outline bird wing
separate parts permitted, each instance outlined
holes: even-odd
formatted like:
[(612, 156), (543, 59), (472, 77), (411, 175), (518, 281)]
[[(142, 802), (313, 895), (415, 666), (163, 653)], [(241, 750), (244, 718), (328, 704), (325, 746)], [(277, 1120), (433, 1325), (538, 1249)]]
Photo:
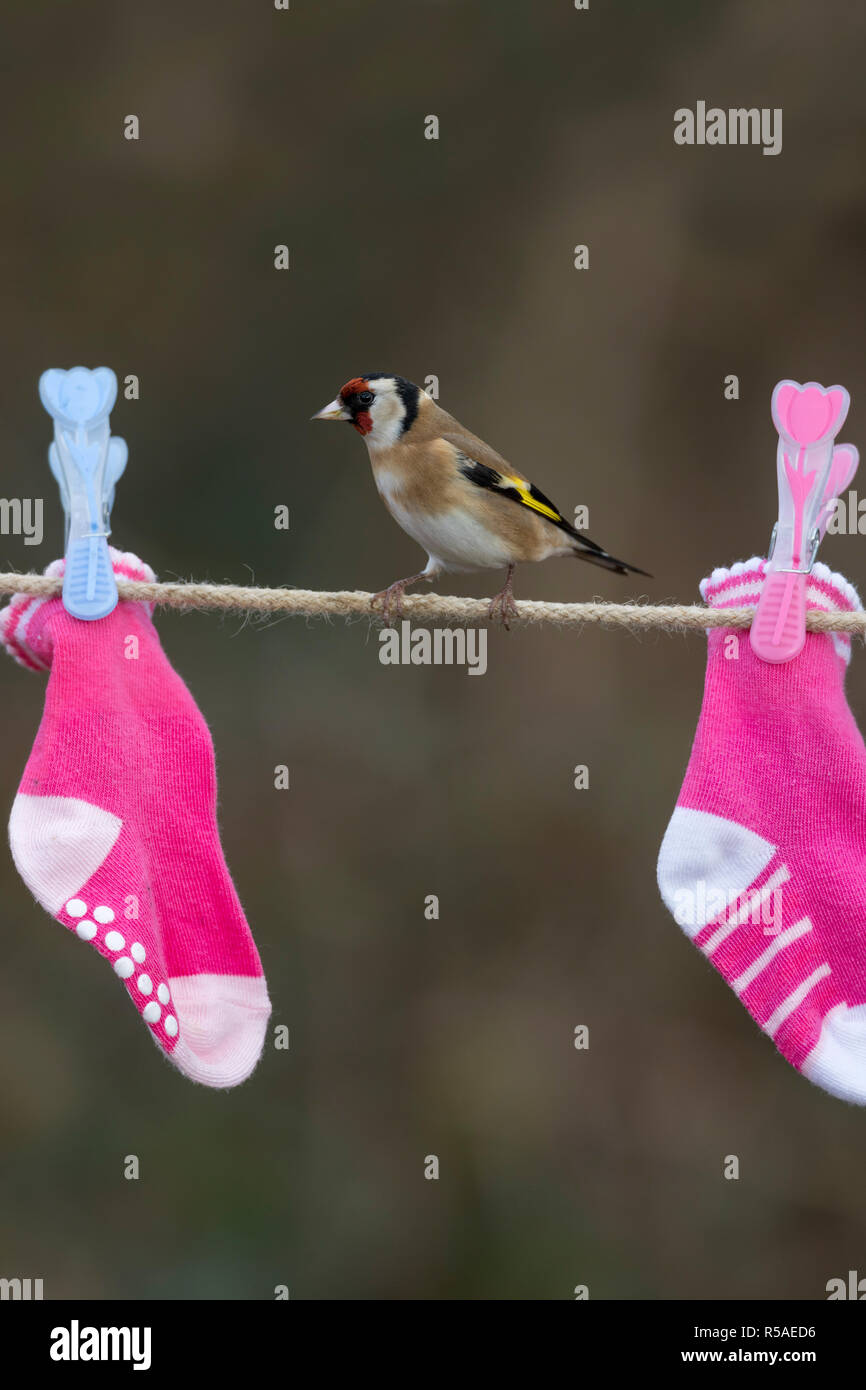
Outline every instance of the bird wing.
[(456, 450), (458, 471), (470, 482), (480, 488), (491, 490), (542, 516), (590, 551), (606, 554), (602, 548), (572, 526), (553, 503), (533, 484), (519, 473), (489, 446), (475, 436), (463, 433), (448, 432), (441, 437)]

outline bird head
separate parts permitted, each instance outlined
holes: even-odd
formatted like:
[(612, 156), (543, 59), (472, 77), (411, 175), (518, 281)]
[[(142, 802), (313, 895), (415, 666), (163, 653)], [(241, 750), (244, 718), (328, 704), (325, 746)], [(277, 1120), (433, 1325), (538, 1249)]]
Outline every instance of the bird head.
[(382, 449), (391, 447), (410, 429), (417, 416), (422, 399), (428, 399), (419, 387), (402, 377), (380, 373), (373, 373), (350, 379), (341, 389), (336, 398), (311, 418), (315, 420), (335, 420), (348, 422), (363, 436), (370, 449)]

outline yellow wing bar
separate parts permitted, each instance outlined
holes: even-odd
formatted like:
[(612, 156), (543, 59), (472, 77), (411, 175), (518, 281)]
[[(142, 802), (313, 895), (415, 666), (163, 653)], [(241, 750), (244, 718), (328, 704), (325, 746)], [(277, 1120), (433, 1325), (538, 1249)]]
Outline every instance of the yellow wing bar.
[(514, 489), (518, 494), (523, 504), (556, 522), (564, 520), (558, 511), (533, 497), (522, 480), (517, 478), (503, 475), (503, 482)]

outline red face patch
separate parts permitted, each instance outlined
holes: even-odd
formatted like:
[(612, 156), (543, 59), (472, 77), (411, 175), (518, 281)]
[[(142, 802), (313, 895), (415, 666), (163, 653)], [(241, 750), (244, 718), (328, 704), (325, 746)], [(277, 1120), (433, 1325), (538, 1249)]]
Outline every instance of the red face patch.
[(359, 408), (356, 398), (361, 391), (370, 391), (368, 379), (361, 377), (356, 377), (347, 382), (341, 389), (339, 395), (342, 402), (350, 410), (352, 417), (351, 423), (358, 432), (365, 435), (373, 429), (373, 423), (369, 410)]
[(369, 389), (369, 383), (364, 377), (356, 377), (347, 382), (340, 390), (340, 397), (345, 401), (361, 391)]

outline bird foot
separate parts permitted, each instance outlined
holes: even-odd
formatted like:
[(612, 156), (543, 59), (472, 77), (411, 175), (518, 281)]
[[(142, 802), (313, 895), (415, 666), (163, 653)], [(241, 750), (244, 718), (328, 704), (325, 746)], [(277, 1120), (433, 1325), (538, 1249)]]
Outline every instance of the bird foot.
[(434, 579), (434, 574), (423, 571), (415, 575), (395, 582), (384, 590), (372, 596), (371, 607), (375, 608), (381, 604), (383, 619), (386, 625), (391, 626), (394, 619), (400, 620), (403, 616), (403, 600), (407, 587), (423, 580), (430, 582)]
[(517, 619), (518, 611), (512, 592), (510, 579), (501, 591), (491, 599), (488, 609), (488, 619), (492, 622), (499, 622), (507, 631), (511, 630), (509, 620)]
[(393, 583), (384, 590), (377, 593), (371, 598), (371, 607), (375, 608), (381, 606), (384, 623), (388, 626), (392, 626), (395, 620), (399, 621), (403, 616), (403, 600), (407, 584), (412, 581), (401, 580)]

